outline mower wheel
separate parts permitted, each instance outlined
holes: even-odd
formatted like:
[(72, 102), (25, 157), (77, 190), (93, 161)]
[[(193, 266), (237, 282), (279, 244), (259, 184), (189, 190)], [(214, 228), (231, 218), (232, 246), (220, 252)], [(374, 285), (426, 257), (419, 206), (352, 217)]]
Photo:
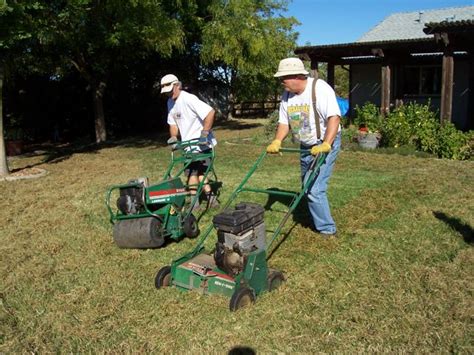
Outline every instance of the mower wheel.
[(163, 234), (161, 221), (157, 218), (153, 217), (147, 217), (143, 218), (137, 218), (122, 220), (119, 221), (114, 224), (113, 237), (116, 244), (121, 248), (136, 248), (140, 249), (151, 248), (159, 248), (164, 244), (165, 240)]
[(245, 307), (251, 304), (255, 303), (256, 298), (254, 292), (250, 288), (246, 287), (241, 287), (235, 291), (230, 300), (230, 304), (229, 305), (230, 311), (236, 311), (241, 308)]
[(158, 290), (159, 289), (163, 287), (167, 287), (171, 285), (171, 267), (169, 266), (165, 266), (159, 270), (155, 278), (155, 286)]
[(193, 238), (198, 236), (200, 232), (199, 229), (196, 217), (191, 213), (184, 221), (183, 225), (183, 229), (186, 236), (190, 238)]
[(280, 271), (274, 270), (269, 270), (269, 273), (267, 277), (267, 284), (268, 290), (269, 292), (275, 290), (280, 287), (280, 286), (285, 280), (284, 276)]

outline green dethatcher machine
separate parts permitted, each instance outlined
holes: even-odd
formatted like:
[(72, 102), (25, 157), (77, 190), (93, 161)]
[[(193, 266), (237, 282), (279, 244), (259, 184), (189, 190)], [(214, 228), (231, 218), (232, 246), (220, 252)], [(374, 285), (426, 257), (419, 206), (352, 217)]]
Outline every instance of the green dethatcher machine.
[[(300, 192), (294, 192), (246, 187), (247, 182), (267, 155), (265, 150), (256, 161), (241, 183), (233, 192), (221, 211), (213, 217), (213, 221), (203, 233), (194, 250), (175, 260), (168, 266), (162, 267), (155, 276), (155, 287), (159, 289), (168, 286), (174, 286), (183, 291), (196, 290), (204, 294), (218, 294), (230, 297), (230, 310), (234, 311), (256, 301), (256, 296), (265, 291), (271, 291), (277, 288), (285, 279), (283, 273), (268, 267), (267, 260), (272, 253), (270, 248), (280, 233), (286, 222), (316, 178), (319, 170), (326, 158), (326, 154), (321, 154), (315, 157), (311, 166), (303, 181)], [(267, 234), (264, 219), (264, 209), (260, 204), (239, 202), (233, 208), (229, 208), (240, 192), (262, 193), (291, 199), (288, 210), (274, 231), (269, 233), (269, 243), (266, 242)], [(217, 240), (216, 247), (213, 253), (205, 253), (204, 242), (209, 236), (214, 227), (217, 232)], [(294, 148), (282, 148), (281, 152), (302, 152), (302, 150)]]
[[(150, 185), (147, 177), (131, 180), (126, 184), (110, 186), (106, 194), (106, 204), (113, 227), (113, 238), (117, 246), (121, 248), (160, 248), (164, 243), (166, 238), (177, 240), (185, 236), (192, 238), (199, 235), (198, 223), (196, 217), (192, 212), (192, 207), (197, 203), (206, 181), (217, 195), (221, 184), (218, 180), (214, 168), (215, 153), (213, 149), (199, 150), (198, 139), (177, 142), (173, 145), (171, 153), (171, 160), (162, 180), (154, 184)], [(181, 178), (184, 172), (192, 163), (209, 160), (209, 162), (202, 181), (194, 185), (184, 184)], [(112, 195), (119, 196), (116, 200), (116, 210), (111, 207)], [(196, 188), (196, 194), (192, 196), (189, 188)]]

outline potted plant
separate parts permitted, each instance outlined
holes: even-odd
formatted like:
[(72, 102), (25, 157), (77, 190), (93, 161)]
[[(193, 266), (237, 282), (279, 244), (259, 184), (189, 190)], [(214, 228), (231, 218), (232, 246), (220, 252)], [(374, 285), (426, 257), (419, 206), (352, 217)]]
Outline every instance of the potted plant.
[(354, 122), (358, 128), (358, 142), (361, 147), (371, 149), (378, 147), (380, 142), (381, 138), (382, 117), (377, 106), (372, 103), (368, 102), (361, 107), (356, 106), (355, 110), (356, 112), (356, 116)]

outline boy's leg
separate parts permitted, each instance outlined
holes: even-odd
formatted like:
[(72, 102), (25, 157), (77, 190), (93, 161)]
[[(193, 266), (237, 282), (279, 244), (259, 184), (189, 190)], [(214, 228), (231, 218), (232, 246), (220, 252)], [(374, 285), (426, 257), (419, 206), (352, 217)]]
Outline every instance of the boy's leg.
[(197, 191), (197, 187), (199, 183), (199, 179), (197, 175), (195, 174), (190, 174), (188, 178), (188, 184), (191, 197), (191, 203), (193, 203), (192, 210), (196, 210), (200, 207), (199, 198), (199, 197), (196, 198)]
[(219, 206), (219, 203), (217, 199), (217, 195), (213, 192), (211, 187), (208, 183), (208, 179), (204, 179), (204, 175), (206, 171), (209, 167), (211, 163), (210, 159), (205, 159), (207, 160), (200, 161), (199, 164), (199, 181), (201, 182), (205, 181), (204, 182), (203, 190), (205, 198), (207, 201), (207, 207), (214, 208)]

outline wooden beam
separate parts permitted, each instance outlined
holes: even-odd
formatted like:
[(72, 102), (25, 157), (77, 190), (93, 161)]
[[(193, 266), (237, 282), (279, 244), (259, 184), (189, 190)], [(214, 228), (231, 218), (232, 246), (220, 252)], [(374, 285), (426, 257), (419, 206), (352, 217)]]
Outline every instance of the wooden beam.
[(383, 49), (379, 48), (372, 48), (371, 51), (372, 55), (374, 55), (374, 56), (383, 58), (385, 55)]
[(446, 32), (443, 32), (439, 33), (435, 33), (434, 36), (436, 42), (440, 42), (446, 47), (448, 46), (450, 41), (449, 42), (449, 37), (447, 33)]
[(390, 107), (391, 94), (390, 90), (391, 84), (390, 77), (391, 79), (391, 66), (387, 63), (382, 64), (381, 77), (381, 85), (382, 83), (381, 91), (381, 113), (384, 117), (389, 113)]
[(452, 109), (453, 87), (453, 83), (454, 63), (452, 50), (450, 48), (446, 48), (444, 51), (442, 63), (442, 76), (441, 99), (441, 105), (440, 120), (450, 122), (452, 118)]
[(327, 62), (327, 81), (329, 85), (333, 88), (334, 88), (335, 80), (335, 68), (334, 64), (329, 62), (328, 64)]

